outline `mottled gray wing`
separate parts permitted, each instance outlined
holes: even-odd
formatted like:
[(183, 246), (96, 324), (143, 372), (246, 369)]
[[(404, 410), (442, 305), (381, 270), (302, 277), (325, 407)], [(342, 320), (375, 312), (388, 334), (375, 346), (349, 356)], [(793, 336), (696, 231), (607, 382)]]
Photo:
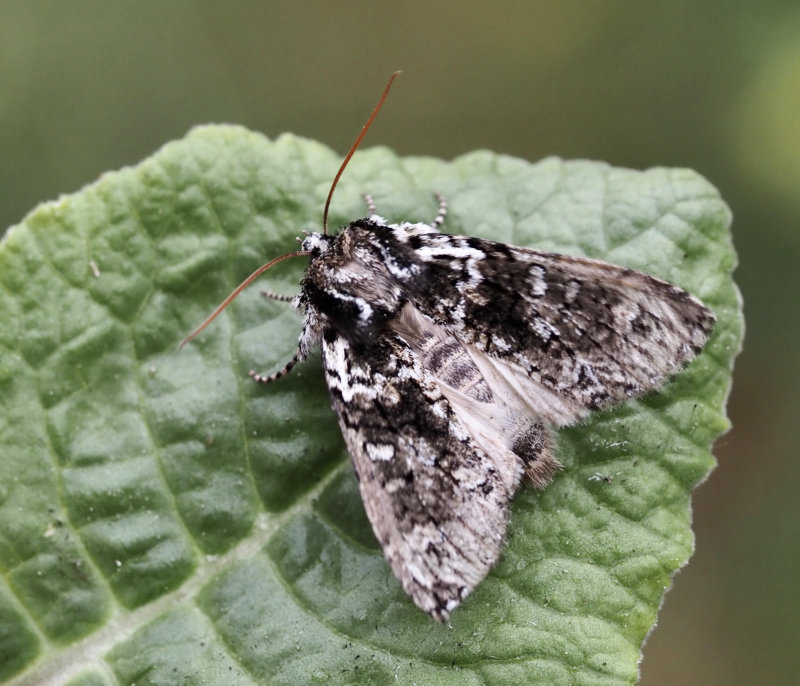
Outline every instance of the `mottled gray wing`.
[(366, 349), (357, 349), (330, 328), (322, 336), (323, 365), (332, 400), (358, 479), (365, 509), (388, 562), (404, 588), (418, 606), (441, 622), (484, 577), (498, 557), (506, 528), (509, 501), (520, 482), (524, 463), (509, 450), (489, 456), (474, 440), (415, 352), (400, 337), (388, 332)]
[(702, 303), (683, 290), (651, 276), (599, 261), (520, 248), (482, 239), (431, 233), (414, 236), (415, 247), (425, 266), (423, 278), (404, 284), (413, 305), (464, 343), (471, 344), (493, 358), (519, 366), (533, 380), (588, 409), (598, 409), (657, 388), (701, 350), (713, 327), (715, 317)]

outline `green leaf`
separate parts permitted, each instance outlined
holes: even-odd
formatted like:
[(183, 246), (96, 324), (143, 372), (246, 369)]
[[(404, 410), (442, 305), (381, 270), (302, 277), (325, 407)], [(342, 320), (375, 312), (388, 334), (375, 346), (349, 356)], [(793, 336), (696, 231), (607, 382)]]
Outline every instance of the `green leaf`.
[[(704, 354), (660, 393), (601, 414), (560, 434), (559, 455), (566, 468), (544, 492), (523, 488), (515, 499), (505, 550), (495, 569), (444, 627), (430, 620), (403, 594), (371, 534), (316, 357), (273, 386), (261, 387), (246, 378), (249, 367), (268, 373), (280, 367), (294, 351), (301, 318), (287, 304), (266, 300), (252, 287), (181, 353), (175, 347), (237, 283), (265, 260), (294, 249), (300, 229), (318, 229), (323, 201), (341, 158), (322, 145), (287, 135), (273, 142), (238, 127), (203, 127), (134, 167), (108, 174), (76, 194), (42, 205), (8, 233), (0, 246), (0, 675), (16, 684), (399, 683), (438, 684), (632, 684), (642, 646), (674, 573), (692, 553), (689, 494), (714, 466), (709, 446), (728, 426), (723, 410), (742, 333), (739, 295), (730, 277), (736, 262), (729, 236), (730, 215), (714, 188), (692, 171), (657, 169), (639, 173), (596, 163), (550, 159), (534, 164), (488, 152), (474, 152), (448, 163), (430, 158), (400, 158), (381, 147), (358, 153), (344, 176), (332, 206), (332, 227), (366, 214), (360, 194), (369, 191), (388, 220), (429, 220), (436, 214), (435, 190), (450, 201), (447, 230), (555, 251), (597, 257), (652, 273), (687, 288), (715, 310), (719, 322)], [(266, 288), (295, 293), (306, 260), (288, 260), (264, 277)]]

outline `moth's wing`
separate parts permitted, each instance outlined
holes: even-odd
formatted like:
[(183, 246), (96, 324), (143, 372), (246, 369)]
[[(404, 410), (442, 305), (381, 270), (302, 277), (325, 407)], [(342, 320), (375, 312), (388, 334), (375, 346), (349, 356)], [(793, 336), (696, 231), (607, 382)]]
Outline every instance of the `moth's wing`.
[(714, 325), (714, 316), (699, 300), (677, 287), (649, 275), (596, 260), (567, 256), (510, 246), (488, 240), (431, 233), (416, 237), (418, 253), (425, 262), (425, 279), (406, 285), (411, 302), (425, 315), (460, 339), (504, 364), (522, 370), (527, 378), (586, 409), (599, 409), (659, 387), (702, 349)]
[(406, 303), (399, 315), (387, 325), (402, 338), (420, 359), (426, 372), (448, 400), (458, 419), (487, 454), (494, 456), (510, 451), (522, 461), (528, 481), (539, 488), (546, 486), (561, 467), (553, 452), (550, 425), (558, 426), (573, 423), (586, 414), (586, 410), (531, 379), (520, 368), (502, 362), (461, 341), (423, 315), (410, 303)]
[(387, 332), (367, 350), (353, 348), (344, 338), (330, 329), (322, 334), (323, 365), (333, 404), (357, 474), (365, 510), (392, 570), (416, 604), (441, 622), (485, 576), (498, 557), (506, 527), (509, 502), (520, 481), (523, 470), (522, 460), (508, 449), (489, 455), (468, 431), (412, 348), (399, 337)]

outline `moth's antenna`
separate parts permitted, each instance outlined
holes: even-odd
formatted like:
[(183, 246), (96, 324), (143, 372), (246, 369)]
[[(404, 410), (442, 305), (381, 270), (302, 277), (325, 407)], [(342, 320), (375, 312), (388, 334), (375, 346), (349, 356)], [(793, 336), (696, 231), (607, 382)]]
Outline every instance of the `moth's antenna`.
[(201, 325), (181, 341), (178, 348), (181, 349), (208, 326), (239, 294), (257, 278), (266, 271), (283, 260), (293, 257), (301, 257), (310, 255), (309, 251), (295, 251), (275, 258), (260, 267), (249, 276), (232, 292), (227, 297)]
[[(232, 292), (226, 298), (200, 326), (182, 340), (178, 347), (181, 349), (208, 326), (241, 292), (263, 273), (278, 263), (291, 257), (309, 256), (310, 252), (301, 250), (292, 252), (276, 258), (261, 266), (249, 276)], [(327, 217), (333, 193), (344, 170), (365, 136), (367, 131), (376, 117), (388, 94), (394, 80), (402, 72), (398, 70), (391, 75), (378, 102), (349, 151), (341, 165), (332, 183), (325, 205), (323, 219), (323, 234), (327, 234)], [(293, 360), (279, 375), (283, 375), (294, 364)]]
[(376, 117), (388, 94), (394, 80), (402, 72), (399, 70), (392, 74), (386, 85), (381, 97), (362, 129), (359, 135), (351, 147), (340, 167), (333, 181), (325, 204), (323, 220), (323, 234), (328, 234), (327, 223), (328, 212), (333, 193), (342, 174), (346, 166), (365, 136), (367, 131)]

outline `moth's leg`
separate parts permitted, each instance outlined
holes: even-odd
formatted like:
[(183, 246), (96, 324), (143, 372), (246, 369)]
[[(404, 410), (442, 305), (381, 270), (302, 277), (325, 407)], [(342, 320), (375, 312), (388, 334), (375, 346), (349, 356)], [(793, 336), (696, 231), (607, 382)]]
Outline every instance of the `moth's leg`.
[[(437, 192), (435, 196), (439, 204), (437, 214), (430, 225), (433, 229), (438, 230), (443, 224), (447, 214), (447, 202), (443, 195)], [(377, 208), (371, 195), (365, 193), (362, 196), (367, 206), (367, 209), (370, 216), (377, 214)]]
[(439, 204), (438, 212), (434, 219), (430, 224), (433, 228), (438, 230), (442, 225), (447, 215), (447, 204), (446, 200), (442, 194), (437, 192), (435, 196)]
[(265, 297), (284, 302), (293, 302), (294, 296), (278, 294), (271, 291), (265, 290), (261, 290), (260, 294)]
[[(299, 348), (290, 360), (278, 371), (268, 375), (264, 375), (257, 373), (253, 370), (249, 370), (249, 376), (259, 383), (270, 383), (288, 374), (301, 358)], [(263, 290), (259, 293), (263, 296), (283, 302), (293, 302), (294, 296), (279, 294), (267, 290)]]
[(270, 383), (288, 374), (300, 359), (300, 351), (298, 349), (290, 360), (278, 371), (268, 375), (257, 374), (253, 369), (248, 372), (249, 375), (254, 381), (265, 384)]
[(377, 209), (373, 199), (371, 195), (365, 192), (362, 196), (365, 202), (369, 216), (376, 215), (377, 213)]

